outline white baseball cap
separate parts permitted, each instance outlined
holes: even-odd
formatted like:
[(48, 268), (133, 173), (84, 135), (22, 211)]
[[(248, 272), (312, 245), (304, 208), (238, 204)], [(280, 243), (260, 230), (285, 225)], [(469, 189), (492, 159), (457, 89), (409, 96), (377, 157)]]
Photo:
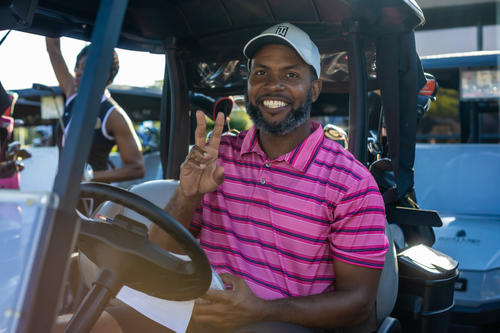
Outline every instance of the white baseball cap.
[(273, 44), (281, 44), (293, 48), (307, 64), (313, 66), (316, 72), (318, 78), (320, 78), (321, 70), (321, 63), (320, 54), (316, 45), (312, 41), (307, 33), (290, 23), (281, 23), (267, 29), (260, 34), (249, 41), (243, 49), (243, 53), (250, 61), (260, 48), (266, 45)]

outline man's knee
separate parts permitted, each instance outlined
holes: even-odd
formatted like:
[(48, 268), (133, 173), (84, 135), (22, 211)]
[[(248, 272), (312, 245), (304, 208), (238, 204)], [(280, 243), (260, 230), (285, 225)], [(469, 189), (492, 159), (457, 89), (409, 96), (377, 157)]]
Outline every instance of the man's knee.
[[(104, 311), (95, 324), (90, 333), (123, 333), (117, 321), (108, 313)], [(58, 317), (56, 323), (56, 327), (54, 333), (59, 333), (63, 332), (66, 327), (69, 323), (73, 315), (62, 316)]]

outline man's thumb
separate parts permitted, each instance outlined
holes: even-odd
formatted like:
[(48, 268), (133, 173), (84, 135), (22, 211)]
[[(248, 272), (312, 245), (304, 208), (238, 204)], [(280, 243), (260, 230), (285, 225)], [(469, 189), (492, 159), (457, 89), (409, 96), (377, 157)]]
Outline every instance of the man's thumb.
[(225, 174), (224, 167), (220, 166), (218, 166), (214, 172), (213, 176), (214, 180), (219, 186), (224, 182), (225, 178)]

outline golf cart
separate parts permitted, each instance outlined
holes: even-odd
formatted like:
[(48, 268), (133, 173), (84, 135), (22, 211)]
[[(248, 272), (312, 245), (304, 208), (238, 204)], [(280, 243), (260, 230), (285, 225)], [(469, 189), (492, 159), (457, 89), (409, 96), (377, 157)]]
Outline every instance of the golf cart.
[[(322, 54), (323, 103), (334, 100), (336, 94), (349, 96), (348, 148), (358, 160), (380, 176), (380, 187), (386, 201), (388, 222), (404, 230), (405, 240), (400, 242), (397, 257), (390, 227), (385, 228), (390, 244), (379, 287), (376, 309), (365, 326), (343, 330), (347, 332), (400, 332), (402, 327), (404, 332), (447, 332), (453, 301), (453, 284), (457, 274), (457, 263), (451, 258), (430, 248), (433, 242), (432, 226), (441, 226), (441, 221), (435, 212), (418, 210), (412, 197), (416, 125), (418, 117), (418, 93), (426, 82), (415, 50), (413, 29), (425, 22), (422, 12), (413, 0), (372, 1), (364, 0), (331, 0), (297, 1), (291, 7), (289, 1), (223, 0), (104, 0), (100, 1), (52, 0), (11, 0), (9, 5), (0, 7), (0, 29), (14, 29), (51, 37), (67, 36), (92, 42), (76, 102), (72, 127), (61, 155), (61, 162), (52, 193), (0, 192), (2, 207), (20, 207), (0, 224), (0, 259), (4, 268), (0, 277), (2, 320), (0, 330), (7, 332), (51, 332), (58, 313), (69, 264), (75, 246), (99, 268), (91, 289), (67, 328), (66, 332), (88, 332), (110, 300), (125, 286), (156, 297), (173, 300), (189, 300), (201, 296), (210, 287), (211, 269), (203, 250), (191, 235), (159, 207), (158, 198), (168, 199), (167, 190), (176, 185), (181, 164), (188, 152), (190, 138), (189, 91), (195, 91), (210, 96), (242, 95), (247, 73), (242, 48), (248, 40), (270, 26), (285, 21), (296, 24), (310, 35)], [(111, 58), (113, 47), (165, 54), (166, 67), (161, 110), (161, 160), (164, 180), (138, 185), (127, 191), (103, 184), (81, 184), (81, 174), (92, 142), (86, 140), (92, 133)], [(146, 221), (158, 224), (179, 242), (192, 261), (184, 262), (148, 241)], [(97, 197), (117, 203), (101, 207), (113, 223), (78, 218), (74, 208), (80, 195)], [(369, 105), (368, 92), (380, 90), (381, 104)], [(376, 146), (385, 147), (385, 151), (375, 150)]]
[[(498, 332), (500, 328), (500, 263), (498, 240), (500, 233), (500, 194), (497, 189), (500, 180), (497, 167), (500, 156), (498, 114), (499, 96), (497, 92), (498, 81), (498, 61), (499, 51), (479, 51), (422, 57), (422, 63), (425, 70), (435, 75), (440, 84), (440, 88), (446, 88), (450, 91), (456, 91), (456, 100), (454, 125), (455, 131), (444, 132), (430, 131), (426, 134), (444, 142), (458, 142), (452, 143), (431, 144), (421, 143), (416, 145), (415, 174), (415, 187), (418, 194), (420, 207), (438, 211), (443, 221), (443, 227), (435, 230), (436, 240), (433, 248), (448, 254), (460, 262), (460, 274), (455, 286), (454, 298), (455, 302), (450, 329), (463, 332)], [(447, 118), (436, 112), (429, 122), (439, 128), (441, 120), (452, 122), (451, 118)], [(422, 169), (424, 165), (433, 169), (432, 174)]]

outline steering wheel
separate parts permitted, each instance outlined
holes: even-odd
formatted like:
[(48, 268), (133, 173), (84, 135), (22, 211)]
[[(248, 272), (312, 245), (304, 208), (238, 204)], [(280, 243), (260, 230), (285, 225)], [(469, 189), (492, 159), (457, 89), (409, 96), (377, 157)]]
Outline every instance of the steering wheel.
[[(120, 188), (101, 183), (81, 183), (81, 196), (98, 198), (107, 201), (111, 201), (124, 206), (146, 217), (174, 238), (179, 244), (192, 261), (185, 261), (175, 256), (147, 239), (147, 228), (141, 223), (124, 216), (118, 215), (113, 222), (98, 222), (82, 218), (77, 244), (78, 248), (93, 262), (99, 267), (112, 271), (119, 279), (121, 284), (152, 296), (164, 299), (179, 301), (195, 299), (203, 295), (209, 288), (211, 281), (211, 267), (205, 253), (197, 241), (181, 224), (160, 208), (144, 198)], [(115, 295), (119, 291), (111, 290)]]

